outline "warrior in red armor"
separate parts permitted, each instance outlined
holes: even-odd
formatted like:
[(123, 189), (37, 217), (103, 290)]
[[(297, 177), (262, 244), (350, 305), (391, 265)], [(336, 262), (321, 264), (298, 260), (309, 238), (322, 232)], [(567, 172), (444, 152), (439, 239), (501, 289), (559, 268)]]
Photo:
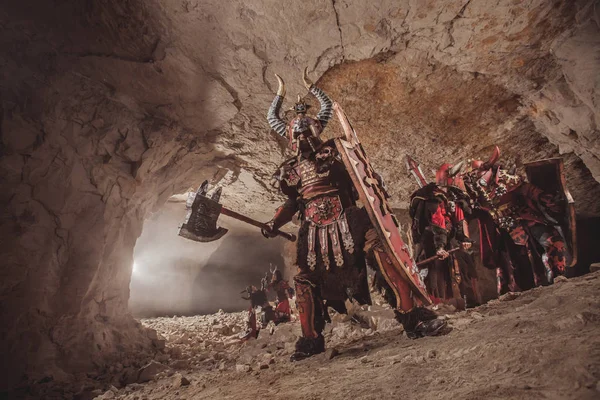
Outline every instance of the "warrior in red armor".
[[(455, 165), (443, 164), (437, 172), (435, 183), (429, 183), (412, 194), (409, 212), (412, 219), (412, 235), (415, 243), (416, 255), (417, 260), (430, 258), (436, 254), (439, 258), (430, 264), (425, 282), (429, 292), (435, 302), (449, 302), (461, 309), (465, 306), (462, 293), (466, 292), (466, 284), (465, 280), (469, 280), (474, 297), (474, 303), (481, 303), (478, 287), (477, 276), (472, 256), (466, 252), (472, 245), (465, 216), (471, 213), (468, 196), (459, 173), (464, 163)], [(457, 245), (461, 247), (461, 251), (448, 252)]]
[(293, 296), (293, 290), (289, 285), (287, 281), (283, 279), (283, 274), (277, 269), (275, 269), (270, 271), (272, 275), (271, 280), (267, 287), (267, 291), (274, 291), (277, 297), (276, 304), (274, 311), (274, 320), (275, 324), (291, 321), (291, 310), (289, 300), (289, 298)]
[(327, 317), (327, 306), (343, 312), (345, 299), (353, 299), (361, 304), (370, 303), (366, 267), (367, 262), (376, 269), (380, 286), (385, 288), (386, 296), (396, 310), (397, 318), (404, 326), (408, 336), (414, 338), (438, 333), (446, 324), (432, 312), (418, 305), (407, 282), (401, 279), (395, 271), (387, 270), (391, 259), (379, 250), (381, 246), (365, 209), (357, 207), (355, 187), (334, 140), (322, 142), (320, 136), (333, 114), (333, 103), (323, 91), (308, 81), (305, 69), (304, 80), (307, 89), (318, 99), (321, 107), (315, 119), (307, 116), (307, 106), (301, 99), (293, 106), (297, 116), (287, 124), (278, 116), (285, 93), (285, 87), (282, 80), (278, 75), (279, 89), (266, 117), (270, 125), (277, 134), (287, 137), (295, 156), (282, 164), (274, 176), (276, 185), (287, 198), (268, 225), (271, 229), (262, 231), (265, 236), (272, 237), (273, 231), (290, 222), (296, 214), (300, 214), (301, 225), (298, 236), (296, 264), (299, 272), (294, 278), (296, 293), (296, 303), (303, 335), (296, 344), (296, 350), (290, 359), (299, 360), (324, 351), (324, 339), (322, 333)]
[[(566, 200), (558, 189), (555, 193), (548, 193), (498, 164), (500, 152), (497, 146), (488, 162), (477, 160), (470, 162), (471, 170), (463, 176), (467, 190), (473, 201), (474, 211), (473, 216), (480, 221), (480, 241), (482, 261), (485, 266), (496, 269), (498, 290), (499, 294), (509, 291), (525, 290), (535, 286), (552, 283), (555, 276), (563, 274), (566, 266), (571, 266), (572, 259), (560, 221), (564, 220)], [(545, 179), (551, 182), (553, 178), (549, 173)], [(558, 160), (549, 160), (539, 163), (547, 165), (549, 161)]]
[[(258, 338), (259, 330), (266, 328), (269, 322), (273, 321), (276, 325), (291, 321), (291, 310), (288, 295), (293, 296), (293, 291), (283, 277), (279, 269), (270, 270), (271, 274), (271, 282), (268, 281), (268, 272), (261, 281), (261, 288), (258, 289), (254, 286), (248, 286), (242, 294), (246, 292), (247, 296), (242, 296), (243, 300), (250, 300), (250, 306), (248, 312), (247, 330), (240, 335), (241, 339), (246, 340), (252, 338)], [(269, 303), (267, 293), (273, 290), (277, 297), (275, 308)], [(257, 320), (257, 309), (261, 308), (260, 325)]]

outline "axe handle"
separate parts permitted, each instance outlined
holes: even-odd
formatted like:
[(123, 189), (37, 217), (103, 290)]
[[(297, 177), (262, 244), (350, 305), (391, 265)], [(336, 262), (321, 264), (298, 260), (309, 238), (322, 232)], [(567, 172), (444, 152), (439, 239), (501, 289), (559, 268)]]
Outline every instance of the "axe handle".
[[(417, 267), (420, 267), (433, 261), (440, 258), (436, 255), (431, 257), (430, 257), (417, 263)], [(448, 251), (449, 254), (451, 254), (461, 249), (462, 248), (458, 247)]]
[[(236, 212), (228, 209), (224, 207), (221, 207), (221, 213), (235, 219), (265, 230), (270, 230), (270, 227), (266, 224), (243, 215)], [(296, 239), (296, 235), (290, 233), (284, 232), (278, 230), (273, 233), (295, 243)]]

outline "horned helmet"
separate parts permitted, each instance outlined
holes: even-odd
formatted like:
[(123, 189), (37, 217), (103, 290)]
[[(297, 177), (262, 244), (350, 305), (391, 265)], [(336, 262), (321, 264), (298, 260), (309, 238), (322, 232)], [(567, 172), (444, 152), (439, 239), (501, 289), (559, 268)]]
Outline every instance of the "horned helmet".
[(443, 164), (436, 173), (436, 181), (437, 185), (442, 186), (454, 186), (459, 188), (465, 190), (464, 182), (460, 173), (464, 165), (464, 161), (462, 161), (457, 164), (453, 165), (448, 163)]
[(481, 160), (469, 160), (469, 174), (474, 177), (478, 179), (479, 183), (484, 186), (488, 186), (493, 183), (496, 173), (497, 167), (497, 163), (500, 157), (500, 150), (498, 146), (494, 146), (493, 152), (489, 159), (485, 162)]
[(281, 119), (279, 115), (282, 103), (286, 93), (285, 84), (283, 80), (279, 75), (275, 75), (278, 81), (278, 91), (269, 109), (267, 116), (268, 123), (272, 129), (282, 137), (287, 137), (291, 148), (297, 154), (315, 151), (322, 143), (320, 135), (332, 116), (333, 103), (329, 97), (309, 80), (307, 73), (307, 68), (305, 68), (303, 75), (304, 86), (308, 89), (310, 93), (316, 97), (320, 104), (320, 110), (315, 118), (308, 117), (306, 113), (309, 107), (300, 95), (291, 110), (295, 111), (296, 117), (288, 123)]

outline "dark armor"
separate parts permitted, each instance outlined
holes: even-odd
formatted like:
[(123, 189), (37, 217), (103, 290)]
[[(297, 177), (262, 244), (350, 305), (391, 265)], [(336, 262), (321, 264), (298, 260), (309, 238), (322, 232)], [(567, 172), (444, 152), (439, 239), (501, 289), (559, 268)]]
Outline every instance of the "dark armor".
[[(448, 187), (445, 191), (438, 185), (432, 183), (415, 192), (411, 197), (410, 214), (412, 221), (412, 235), (416, 245), (417, 253), (415, 257), (419, 260), (426, 259), (437, 254), (441, 257), (427, 266), (428, 272), (426, 279), (426, 285), (435, 302), (445, 302), (450, 299), (454, 299), (462, 305), (462, 295), (460, 289), (462, 282), (463, 271), (474, 264), (461, 265), (460, 260), (455, 254), (446, 255), (445, 253), (458, 245), (472, 242), (465, 230), (465, 214), (471, 214), (466, 194), (456, 187)], [(469, 275), (473, 275), (474, 268), (469, 268)]]
[(299, 272), (294, 278), (296, 290), (296, 302), (303, 336), (296, 345), (296, 352), (291, 359), (296, 360), (324, 351), (324, 342), (322, 334), (327, 316), (326, 308), (330, 306), (341, 312), (345, 311), (344, 301), (350, 298), (362, 304), (370, 304), (366, 267), (368, 263), (377, 270), (380, 286), (386, 288), (392, 305), (397, 308), (399, 321), (407, 323), (406, 329), (414, 333), (414, 337), (436, 334), (444, 324), (429, 317), (418, 319), (416, 315), (425, 315), (416, 308), (409, 286), (386, 265), (391, 260), (377, 250), (381, 248), (366, 210), (357, 206), (355, 188), (341, 157), (336, 140), (322, 142), (319, 136), (332, 115), (332, 102), (322, 91), (308, 82), (305, 75), (305, 85), (321, 102), (321, 109), (315, 120), (301, 113), (285, 127), (277, 115), (285, 91), (280, 77), (280, 88), (268, 114), (268, 120), (272, 128), (279, 134), (288, 136), (291, 146), (297, 156), (284, 162), (274, 176), (274, 183), (288, 199), (276, 212), (275, 216), (268, 224), (272, 229), (262, 233), (272, 238), (272, 230), (278, 229), (292, 220), (293, 216), (299, 213), (301, 224), (298, 236), (296, 264)]
[(485, 266), (496, 269), (497, 275), (498, 292), (526, 290), (534, 286), (552, 283), (555, 276), (564, 273), (566, 266), (571, 264), (569, 252), (558, 222), (553, 216), (562, 214), (559, 200), (554, 194), (546, 193), (536, 186), (525, 181), (518, 175), (512, 174), (497, 163), (500, 150), (496, 147), (492, 156), (488, 162), (476, 161), (471, 162), (472, 169), (464, 175), (465, 185), (475, 207), (474, 217), (479, 218), (481, 235), (481, 256)]
[(260, 307), (266, 312), (263, 315), (263, 325), (265, 317), (269, 315), (268, 309), (270, 308), (267, 297), (265, 288), (263, 284), (260, 290), (253, 286), (248, 287), (241, 293), (246, 293), (248, 296), (242, 296), (243, 300), (250, 300), (250, 305), (248, 312), (247, 331), (240, 333), (240, 339), (245, 340), (252, 338), (257, 338), (259, 333), (259, 326), (257, 322), (256, 310)]
[[(444, 164), (436, 172), (436, 182), (421, 188), (411, 196), (410, 213), (412, 220), (412, 233), (418, 260), (427, 259), (437, 254), (439, 258), (427, 265), (426, 284), (435, 301), (451, 303), (459, 308), (466, 307), (465, 301), (469, 299), (474, 305), (481, 304), (482, 300), (479, 289), (478, 276), (473, 258), (469, 250), (473, 242), (470, 238), (466, 216), (471, 214), (468, 197), (460, 172), (463, 162), (456, 165)], [(458, 246), (461, 250), (449, 252)]]
[(460, 172), (465, 163), (453, 164), (444, 163), (436, 173), (436, 182), (428, 184), (418, 163), (407, 155), (407, 166), (421, 188), (412, 194), (409, 211), (412, 221), (411, 233), (415, 246), (415, 258), (420, 261), (434, 258), (422, 270), (428, 290), (434, 302), (446, 302), (461, 308), (466, 306), (465, 300), (469, 300), (474, 304), (481, 304), (482, 300), (479, 289), (478, 276), (470, 249), (472, 243), (465, 217), (471, 213), (469, 201)]

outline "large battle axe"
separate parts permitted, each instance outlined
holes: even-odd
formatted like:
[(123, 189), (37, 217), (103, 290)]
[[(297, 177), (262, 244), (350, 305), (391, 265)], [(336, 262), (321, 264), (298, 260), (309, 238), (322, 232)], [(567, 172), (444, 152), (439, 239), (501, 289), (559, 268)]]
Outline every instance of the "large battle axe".
[[(208, 181), (204, 181), (197, 191), (192, 203), (187, 205), (189, 211), (185, 221), (179, 227), (179, 236), (192, 240), (200, 242), (211, 242), (219, 239), (229, 231), (216, 225), (219, 215), (223, 214), (256, 227), (269, 231), (272, 229), (269, 226), (256, 220), (250, 218), (228, 209), (219, 204), (222, 188), (220, 187), (214, 191), (211, 197), (207, 197), (208, 187)], [(293, 242), (296, 241), (296, 236), (292, 234), (276, 230), (273, 233)]]

